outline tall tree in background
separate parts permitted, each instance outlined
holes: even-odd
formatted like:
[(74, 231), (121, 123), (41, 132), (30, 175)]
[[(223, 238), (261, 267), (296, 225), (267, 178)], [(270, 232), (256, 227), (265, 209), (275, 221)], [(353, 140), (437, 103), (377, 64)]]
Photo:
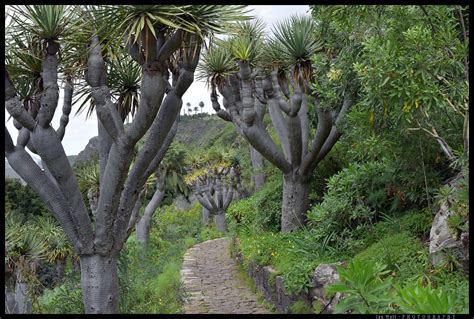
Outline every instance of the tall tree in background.
[(184, 175), (185, 171), (184, 166), (185, 155), (186, 153), (184, 149), (176, 144), (172, 145), (167, 151), (165, 156), (156, 173), (155, 184), (155, 190), (152, 197), (145, 208), (142, 216), (137, 216), (138, 221), (136, 227), (137, 238), (143, 245), (146, 249), (148, 246), (152, 219), (158, 208), (162, 204), (166, 191), (170, 191), (174, 194), (180, 193), (187, 196), (189, 192), (189, 188), (184, 181)]
[[(64, 6), (38, 5), (34, 6), (15, 6), (11, 12), (13, 25), (9, 32), (13, 41), (9, 41), (7, 49), (17, 49), (20, 42), (26, 43), (32, 38), (41, 48), (41, 71), (39, 79), (14, 69), (15, 62), (5, 66), (5, 104), (19, 131), (16, 146), (5, 127), (5, 154), (11, 166), (38, 194), (55, 216), (80, 257), (85, 313), (116, 313), (118, 309), (117, 257), (127, 236), (127, 229), (133, 208), (144, 183), (158, 167), (165, 153), (164, 147), (172, 126), (181, 109), (183, 95), (192, 83), (203, 39), (210, 33), (223, 31), (223, 27), (242, 18), (242, 6), (157, 5), (117, 6)], [(91, 90), (98, 119), (100, 174), (100, 191), (95, 219), (92, 223), (78, 185), (61, 143), (68, 122), (73, 86), (72, 72), (61, 72), (65, 66), (85, 65), (85, 79)], [(125, 50), (141, 67), (140, 101), (133, 120), (125, 130), (121, 114), (112, 101), (107, 74), (106, 61), (113, 58), (113, 50)], [(38, 102), (32, 103), (35, 107), (26, 108), (17, 92), (17, 83), (26, 83), (34, 87), (35, 80), (39, 80), (43, 89), (37, 93)], [(59, 101), (58, 76), (65, 76), (66, 85), (62, 116), (59, 129), (53, 129), (51, 122)], [(148, 131), (148, 137), (131, 167), (134, 146)], [(41, 170), (24, 148), (28, 147), (42, 158), (45, 170)]]
[(186, 115), (186, 111), (187, 109), (189, 116), (191, 112), (191, 103), (189, 102), (186, 103), (185, 113)]
[(200, 110), (201, 108), (201, 113), (203, 113), (204, 102), (202, 101), (200, 101), (199, 104)]
[[(318, 78), (332, 76), (330, 72), (313, 67), (311, 60), (316, 53), (323, 52), (336, 61), (342, 50), (324, 46), (317, 38), (316, 25), (311, 17), (294, 16), (276, 25), (271, 38), (263, 39), (263, 25), (260, 21), (239, 23), (234, 36), (224, 41), (220, 41), (205, 54), (199, 67), (201, 76), (208, 79), (211, 90), (211, 100), (218, 115), (224, 120), (233, 122), (238, 132), (264, 157), (283, 172), (282, 232), (287, 232), (299, 229), (305, 222), (305, 213), (309, 207), (309, 180), (318, 163), (326, 156), (341, 136), (340, 126), (348, 110), (354, 103), (356, 96), (356, 86), (352, 81), (353, 73), (351, 68), (338, 70), (337, 80), (344, 79), (331, 89), (331, 99), (327, 99), (315, 85)], [(265, 105), (267, 109), (281, 144), (280, 149), (262, 122)], [(310, 104), (317, 115), (317, 127), (313, 137), (310, 125), (309, 110)], [(218, 100), (217, 90), (223, 97), (223, 110)]]
[(235, 189), (234, 183), (235, 179), (235, 170), (228, 158), (217, 157), (211, 155), (203, 164), (200, 168), (194, 170), (186, 177), (186, 181), (193, 189), (197, 199), (203, 207), (203, 224), (207, 226), (214, 220), (218, 230), (227, 233), (226, 211), (234, 197)]

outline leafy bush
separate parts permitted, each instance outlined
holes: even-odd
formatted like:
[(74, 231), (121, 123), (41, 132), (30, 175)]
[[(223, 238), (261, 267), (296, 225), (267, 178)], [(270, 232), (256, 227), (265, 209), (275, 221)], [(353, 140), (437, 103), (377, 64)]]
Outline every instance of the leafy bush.
[(372, 245), (367, 249), (355, 256), (354, 259), (359, 261), (364, 264), (372, 264), (378, 262), (386, 264), (388, 268), (401, 284), (409, 281), (416, 277), (423, 272), (428, 264), (428, 252), (426, 248), (422, 246), (421, 242), (416, 238), (406, 232), (396, 234), (387, 236)]
[(343, 313), (348, 311), (352, 313), (378, 313), (387, 312), (389, 305), (392, 300), (391, 294), (389, 290), (392, 284), (392, 278), (381, 278), (391, 271), (386, 270), (386, 266), (380, 263), (370, 263), (354, 259), (348, 265), (347, 269), (337, 266), (338, 271), (341, 279), (341, 283), (336, 283), (328, 287), (327, 292), (331, 294), (339, 292), (347, 295), (335, 306), (335, 313)]
[(5, 208), (10, 210), (16, 214), (20, 214), (24, 216), (39, 215), (47, 215), (51, 216), (50, 212), (46, 206), (30, 186), (21, 184), (21, 182), (17, 179), (5, 178)]
[(434, 280), (435, 289), (428, 276), (421, 276), (415, 281), (409, 283), (402, 287), (396, 277), (385, 276), (390, 272), (384, 264), (353, 259), (346, 269), (337, 266), (342, 281), (329, 286), (327, 290), (330, 295), (337, 292), (345, 294), (337, 305), (334, 312), (339, 313), (349, 312), (354, 313), (390, 313), (431, 314), (468, 313), (468, 301), (467, 280), (460, 280), (466, 285), (460, 285), (458, 289), (451, 289), (446, 286), (439, 285)]
[(386, 214), (382, 214), (382, 220), (375, 224), (370, 232), (365, 233), (364, 240), (368, 243), (373, 243), (391, 234), (396, 234), (402, 232), (407, 232), (423, 240), (428, 238), (434, 217), (433, 214), (429, 208), (420, 211), (412, 210), (403, 213), (403, 215), (394, 217)]
[(400, 312), (414, 314), (447, 314), (456, 313), (455, 299), (451, 292), (432, 288), (430, 283), (423, 287), (422, 279), (421, 277), (418, 281), (403, 288), (397, 287), (398, 298), (397, 302)]
[(312, 306), (307, 302), (302, 301), (298, 301), (291, 305), (290, 312), (293, 314), (309, 314), (313, 313), (312, 308)]
[(261, 190), (249, 198), (232, 203), (228, 210), (229, 219), (240, 228), (249, 227), (256, 231), (260, 230), (267, 231), (279, 231), (281, 221), (282, 181), (281, 174), (270, 178)]
[(199, 241), (201, 242), (218, 238), (224, 237), (225, 235), (224, 233), (218, 230), (214, 224), (213, 223), (212, 227), (203, 227), (198, 237), (199, 237)]
[(432, 286), (452, 294), (454, 298), (456, 308), (455, 313), (469, 313), (469, 279), (460, 271), (453, 271), (443, 268), (439, 268), (441, 269), (436, 269), (429, 274), (429, 279), (432, 285)]
[(321, 250), (309, 248), (311, 246), (318, 247), (318, 244), (313, 241), (304, 246), (300, 244), (309, 239), (307, 231), (298, 231), (291, 233), (275, 233), (271, 232), (247, 233), (241, 233), (238, 247), (233, 249), (241, 251), (244, 257), (244, 266), (247, 268), (250, 262), (254, 262), (260, 265), (270, 265), (274, 267), (277, 274), (281, 275), (285, 278), (284, 283), (286, 290), (291, 293), (298, 293), (304, 291), (308, 292), (311, 286), (311, 277), (316, 267), (322, 262), (331, 262), (337, 260), (329, 254), (326, 254)]
[(68, 274), (65, 283), (52, 289), (46, 289), (33, 305), (33, 313), (58, 314), (83, 314), (84, 310), (82, 292), (80, 281), (80, 272), (73, 272)]
[(345, 228), (349, 228), (353, 229), (361, 224), (368, 223), (376, 217), (376, 211), (383, 210), (389, 210), (392, 205), (395, 198), (389, 198), (386, 190), (390, 182), (393, 171), (383, 163), (377, 162), (370, 162), (365, 164), (351, 164), (339, 173), (331, 177), (328, 182), (328, 189), (324, 197), (323, 202), (315, 206), (308, 215), (310, 225), (320, 227), (323, 221), (330, 227), (330, 231), (340, 232)]

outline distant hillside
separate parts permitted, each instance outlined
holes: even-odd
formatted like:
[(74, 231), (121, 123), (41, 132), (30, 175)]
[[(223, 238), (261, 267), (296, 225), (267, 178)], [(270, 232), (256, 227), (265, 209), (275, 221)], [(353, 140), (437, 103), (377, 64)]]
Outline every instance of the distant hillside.
[(202, 118), (195, 116), (180, 116), (178, 124), (178, 129), (175, 140), (195, 147), (208, 147), (213, 144), (216, 139), (224, 137), (232, 143), (237, 136), (232, 124), (221, 119), (216, 115), (208, 115)]

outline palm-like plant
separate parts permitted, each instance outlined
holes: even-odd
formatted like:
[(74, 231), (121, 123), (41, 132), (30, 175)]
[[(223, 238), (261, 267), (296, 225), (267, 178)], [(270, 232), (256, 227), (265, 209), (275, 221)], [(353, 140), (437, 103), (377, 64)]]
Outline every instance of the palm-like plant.
[[(265, 38), (261, 35), (259, 24), (242, 23), (236, 28), (235, 35), (225, 40), (217, 41), (217, 48), (210, 48), (201, 61), (199, 78), (205, 78), (210, 83), (212, 105), (218, 116), (235, 124), (239, 133), (264, 157), (284, 173), (282, 216), (282, 230), (286, 232), (301, 227), (304, 222), (304, 215), (309, 207), (309, 198), (306, 196), (310, 177), (316, 166), (328, 153), (340, 137), (341, 133), (336, 126), (354, 103), (354, 84), (345, 81), (344, 89), (336, 92), (335, 110), (331, 115), (326, 105), (317, 104), (318, 127), (315, 134), (311, 129), (308, 114), (308, 102), (313, 98), (319, 103), (321, 94), (313, 89), (315, 80), (311, 58), (322, 48), (316, 33), (316, 23), (308, 16), (292, 16), (274, 26), (272, 36)], [(263, 116), (266, 108), (268, 111), (282, 148), (273, 139), (263, 122)], [(218, 100), (217, 89), (223, 97), (224, 111)], [(295, 201), (295, 193), (302, 198)], [(261, 165), (255, 160), (256, 166)]]
[(311, 17), (303, 16), (293, 16), (288, 19), (277, 24), (273, 31), (275, 38), (279, 45), (275, 47), (286, 60), (287, 64), (295, 66), (294, 73), (295, 78), (302, 74), (303, 79), (309, 81), (312, 76), (311, 56), (321, 49), (321, 44), (315, 36), (316, 25), (314, 21)]
[(35, 269), (38, 262), (45, 258), (46, 247), (43, 241), (40, 240), (36, 229), (32, 224), (27, 224), (17, 215), (6, 210), (5, 223), (5, 232), (6, 258), (5, 262), (7, 267), (10, 271), (20, 271), (24, 277), (28, 277)]
[(18, 37), (27, 33), (38, 39), (42, 39), (44, 42), (53, 41), (57, 41), (62, 38), (70, 36), (81, 27), (81, 21), (77, 19), (77, 10), (80, 9), (76, 6), (58, 5), (38, 5), (32, 6), (16, 5), (11, 7), (12, 12), (10, 16), (16, 23), (15, 33)]
[(39, 95), (42, 93), (43, 87), (41, 75), (42, 65), (42, 46), (40, 42), (32, 36), (28, 36), (23, 38), (17, 37), (13, 37), (9, 35), (6, 39), (12, 49), (6, 52), (6, 67), (10, 77), (16, 80), (17, 85), (16, 87), (19, 98), (22, 102), (25, 108), (33, 114), (37, 113), (39, 106)]
[[(139, 105), (140, 91), (141, 69), (140, 65), (129, 56), (119, 53), (117, 57), (109, 57), (108, 70), (108, 78), (107, 76), (108, 85), (111, 91), (111, 96), (124, 122), (129, 115), (133, 117)], [(77, 91), (76, 89), (73, 104), (81, 103), (76, 111), (76, 115), (82, 113), (87, 108), (86, 117), (89, 117), (95, 111), (95, 103), (92, 97), (90, 87), (83, 81)]]
[(46, 250), (45, 255), (46, 260), (52, 263), (56, 263), (58, 261), (62, 261), (69, 257), (74, 255), (74, 251), (65, 234), (54, 218), (47, 216), (41, 216), (36, 218), (34, 222), (40, 236), (43, 240), (46, 246)]
[(214, 84), (218, 86), (222, 86), (229, 75), (234, 74), (238, 70), (235, 62), (231, 56), (226, 48), (221, 46), (217, 46), (215, 47), (211, 47), (208, 51), (204, 52), (201, 58), (201, 62), (197, 68), (198, 73), (197, 78), (199, 80), (205, 80), (208, 87), (212, 84)]
[(201, 113), (203, 113), (204, 102), (202, 101), (200, 101), (199, 104), (200, 110), (201, 108)]
[[(94, 12), (106, 34), (108, 39), (118, 39), (115, 43), (109, 42), (110, 45), (121, 45), (121, 40), (126, 38), (126, 44), (135, 43), (139, 45), (139, 49), (144, 52), (145, 61), (155, 53), (156, 47), (151, 45), (152, 39), (156, 39), (160, 37), (159, 33), (164, 33), (165, 36), (169, 35), (171, 30), (178, 29), (194, 34), (196, 34), (202, 38), (210, 34), (222, 32), (231, 23), (248, 18), (243, 10), (244, 6), (200, 5), (127, 5), (117, 6), (103, 5), (91, 8)], [(109, 26), (115, 26), (112, 31)]]
[(40, 239), (38, 230), (33, 223), (24, 221), (17, 215), (7, 210), (5, 216), (5, 264), (6, 286), (8, 297), (13, 299), (13, 303), (7, 304), (6, 311), (10, 313), (29, 313), (31, 309), (31, 303), (30, 298), (33, 294), (33, 288), (39, 284), (36, 274), (36, 270), (38, 265), (41, 260), (45, 259), (47, 247), (44, 242)]

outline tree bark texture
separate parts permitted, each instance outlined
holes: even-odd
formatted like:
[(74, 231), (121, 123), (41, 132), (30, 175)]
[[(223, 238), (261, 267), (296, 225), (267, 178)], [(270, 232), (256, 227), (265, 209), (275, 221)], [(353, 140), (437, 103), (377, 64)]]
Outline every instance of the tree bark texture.
[(204, 227), (210, 226), (211, 222), (211, 211), (204, 207), (202, 209), (202, 223)]
[(150, 234), (151, 222), (154, 214), (161, 203), (164, 196), (164, 189), (160, 189), (158, 188), (155, 192), (152, 198), (146, 207), (143, 215), (138, 222), (136, 227), (137, 237), (138, 241), (145, 247), (148, 247), (149, 240)]
[(15, 309), (17, 312), (15, 313), (22, 314), (30, 314), (32, 310), (32, 303), (29, 294), (28, 289), (28, 285), (25, 281), (19, 280), (16, 282), (15, 291), (15, 299), (16, 305)]
[(253, 172), (252, 173), (252, 178), (255, 186), (255, 190), (257, 191), (261, 189), (265, 182), (265, 178), (266, 178), (264, 170), (263, 158), (261, 154), (256, 151), (251, 145), (249, 145)]
[(283, 196), (282, 205), (281, 228), (281, 232), (290, 232), (299, 228), (306, 223), (306, 218), (305, 214), (309, 207), (309, 179), (293, 175), (285, 175), (283, 182)]
[(214, 219), (218, 230), (222, 232), (227, 233), (228, 230), (227, 225), (226, 219), (226, 215), (224, 211), (218, 211), (215, 215)]
[(81, 275), (81, 279), (83, 294), (83, 298), (86, 314), (110, 314), (118, 312), (119, 288), (117, 270), (117, 260), (115, 256), (87, 255), (80, 256)]

